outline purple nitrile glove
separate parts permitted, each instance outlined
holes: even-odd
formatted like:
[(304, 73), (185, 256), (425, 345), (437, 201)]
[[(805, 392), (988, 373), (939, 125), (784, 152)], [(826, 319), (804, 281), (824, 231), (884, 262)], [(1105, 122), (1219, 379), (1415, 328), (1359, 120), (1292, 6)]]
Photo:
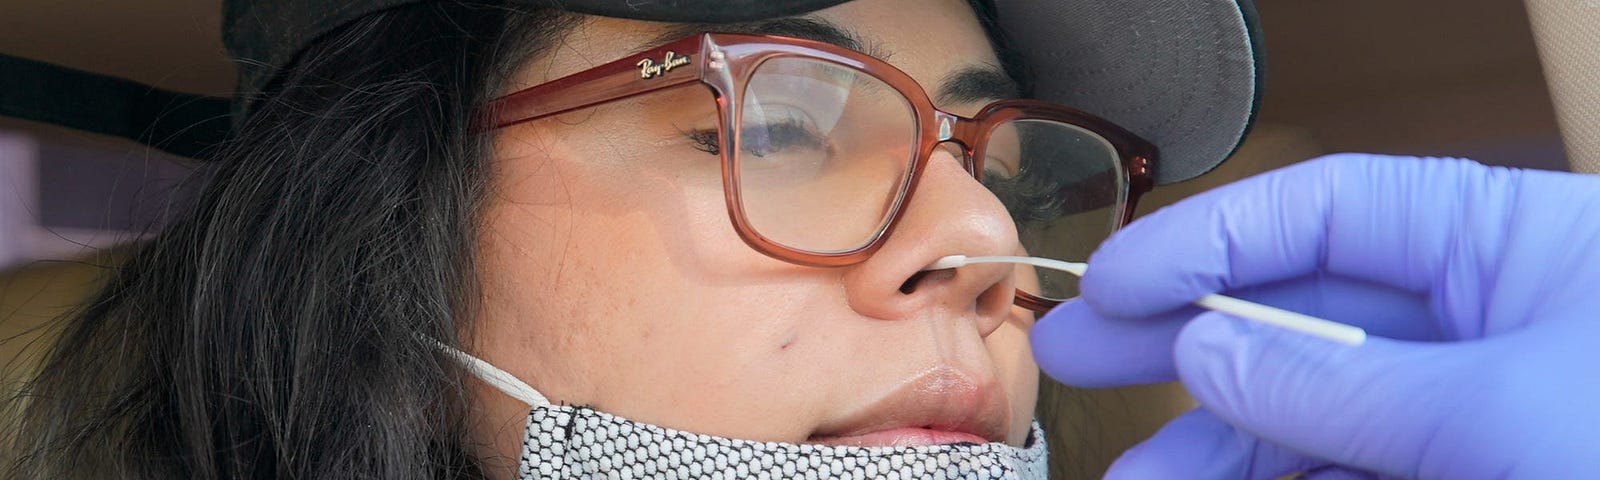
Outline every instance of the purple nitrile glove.
[[(1312, 471), (1312, 478), (1368, 478), (1369, 474), (1427, 479), (1600, 478), (1600, 177), (1494, 168), (1459, 160), (1340, 155), (1319, 159), (1235, 183), (1156, 212), (1115, 235), (1093, 255), (1080, 299), (1058, 307), (1033, 327), (1032, 345), (1039, 364), (1049, 375), (1068, 384), (1091, 387), (1180, 380), (1203, 407), (1171, 422), (1152, 438), (1123, 454), (1107, 478), (1269, 479), (1297, 471)], [(1374, 336), (1358, 348), (1186, 306), (1202, 295), (1218, 292), (1362, 327)]]

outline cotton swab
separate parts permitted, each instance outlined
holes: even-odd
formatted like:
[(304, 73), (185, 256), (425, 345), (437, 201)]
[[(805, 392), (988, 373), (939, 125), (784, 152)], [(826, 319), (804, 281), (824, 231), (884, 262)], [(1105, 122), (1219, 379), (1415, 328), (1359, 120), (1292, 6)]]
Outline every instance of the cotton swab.
[[(1290, 311), (1217, 294), (1208, 294), (1193, 303), (1198, 306), (1290, 330), (1296, 331), (1352, 346), (1359, 346), (1365, 342), (1367, 335), (1363, 329)], [(1034, 257), (1006, 256), (977, 256), (951, 255), (939, 259), (923, 270), (949, 269), (976, 263), (1017, 263), (1066, 272), (1081, 277), (1087, 272), (1087, 264)]]

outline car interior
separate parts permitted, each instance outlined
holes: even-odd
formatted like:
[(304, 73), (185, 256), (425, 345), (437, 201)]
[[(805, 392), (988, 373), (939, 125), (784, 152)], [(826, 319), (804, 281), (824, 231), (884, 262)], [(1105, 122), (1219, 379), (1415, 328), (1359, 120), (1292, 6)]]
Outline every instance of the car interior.
[[(1198, 179), (1158, 188), (1142, 201), (1141, 214), (1236, 179), (1333, 152), (1357, 152), (1470, 158), (1491, 165), (1600, 174), (1600, 0), (1473, 0), (1402, 2), (1371, 0), (1325, 2), (1257, 0), (1267, 52), (1266, 91), (1252, 134), (1224, 165)], [(56, 332), (54, 320), (69, 314), (104, 281), (107, 270), (124, 257), (125, 246), (158, 230), (168, 212), (183, 205), (195, 165), (131, 142), (29, 122), (0, 117), (0, 394), (10, 400)], [(10, 0), (0, 4), (0, 51), (191, 93), (225, 95), (231, 90), (235, 75), (220, 42), (219, 0), (148, 0), (140, 2), (88, 2), (80, 0)], [(1176, 383), (1115, 389), (1054, 391), (1041, 402), (1054, 402), (1057, 418), (1046, 429), (1068, 429), (1069, 444), (1057, 446), (1094, 479), (1121, 453), (1194, 404)]]

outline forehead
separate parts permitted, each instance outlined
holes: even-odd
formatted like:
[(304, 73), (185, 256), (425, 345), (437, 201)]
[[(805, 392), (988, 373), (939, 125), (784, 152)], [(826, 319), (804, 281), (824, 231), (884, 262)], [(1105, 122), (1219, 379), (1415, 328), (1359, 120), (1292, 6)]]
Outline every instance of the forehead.
[[(854, 45), (846, 45), (884, 60), (906, 72), (926, 88), (931, 89), (947, 76), (963, 68), (998, 65), (998, 61), (974, 13), (964, 0), (857, 0), (806, 15), (798, 19), (841, 31), (853, 40)], [(661, 43), (704, 31), (721, 31), (819, 38), (816, 32), (793, 31), (795, 21), (774, 29), (760, 23), (718, 26), (655, 23), (600, 17), (590, 17), (553, 48), (522, 65), (509, 86), (511, 91), (539, 84), (626, 56)]]
[(928, 88), (953, 70), (977, 64), (999, 64), (993, 50), (973, 11), (965, 0), (862, 0), (847, 3), (818, 12), (814, 15), (847, 29), (865, 42), (866, 51), (874, 54), (905, 71)]

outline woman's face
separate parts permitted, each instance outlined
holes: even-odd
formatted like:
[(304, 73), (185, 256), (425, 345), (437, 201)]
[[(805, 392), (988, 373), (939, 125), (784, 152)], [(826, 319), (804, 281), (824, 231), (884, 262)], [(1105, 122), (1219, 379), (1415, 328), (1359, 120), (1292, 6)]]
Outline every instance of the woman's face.
[[(975, 267), (916, 274), (941, 256), (1016, 253), (1016, 232), (1001, 203), (964, 171), (958, 159), (941, 150), (931, 159), (894, 233), (877, 253), (862, 264), (833, 268), (804, 267), (768, 257), (745, 245), (728, 219), (717, 156), (708, 153), (697, 131), (715, 131), (716, 111), (708, 90), (696, 84), (502, 129), (496, 133), (488, 198), (477, 252), (483, 297), (470, 350), (529, 383), (558, 404), (584, 405), (634, 420), (705, 434), (754, 440), (872, 445), (1002, 441), (1019, 446), (1025, 439), (1034, 408), (1037, 373), (1025, 338), (1033, 316), (1012, 305), (1014, 286), (1009, 267)], [(863, 47), (913, 76), (945, 110), (970, 116), (987, 101), (943, 103), (935, 93), (958, 71), (975, 68), (999, 71), (998, 61), (968, 4), (961, 0), (858, 0), (809, 15), (854, 37)], [(511, 89), (529, 87), (629, 55), (660, 40), (668, 25), (595, 18), (521, 68)], [(528, 407), (484, 387), (478, 435), (498, 453), (515, 459)]]

